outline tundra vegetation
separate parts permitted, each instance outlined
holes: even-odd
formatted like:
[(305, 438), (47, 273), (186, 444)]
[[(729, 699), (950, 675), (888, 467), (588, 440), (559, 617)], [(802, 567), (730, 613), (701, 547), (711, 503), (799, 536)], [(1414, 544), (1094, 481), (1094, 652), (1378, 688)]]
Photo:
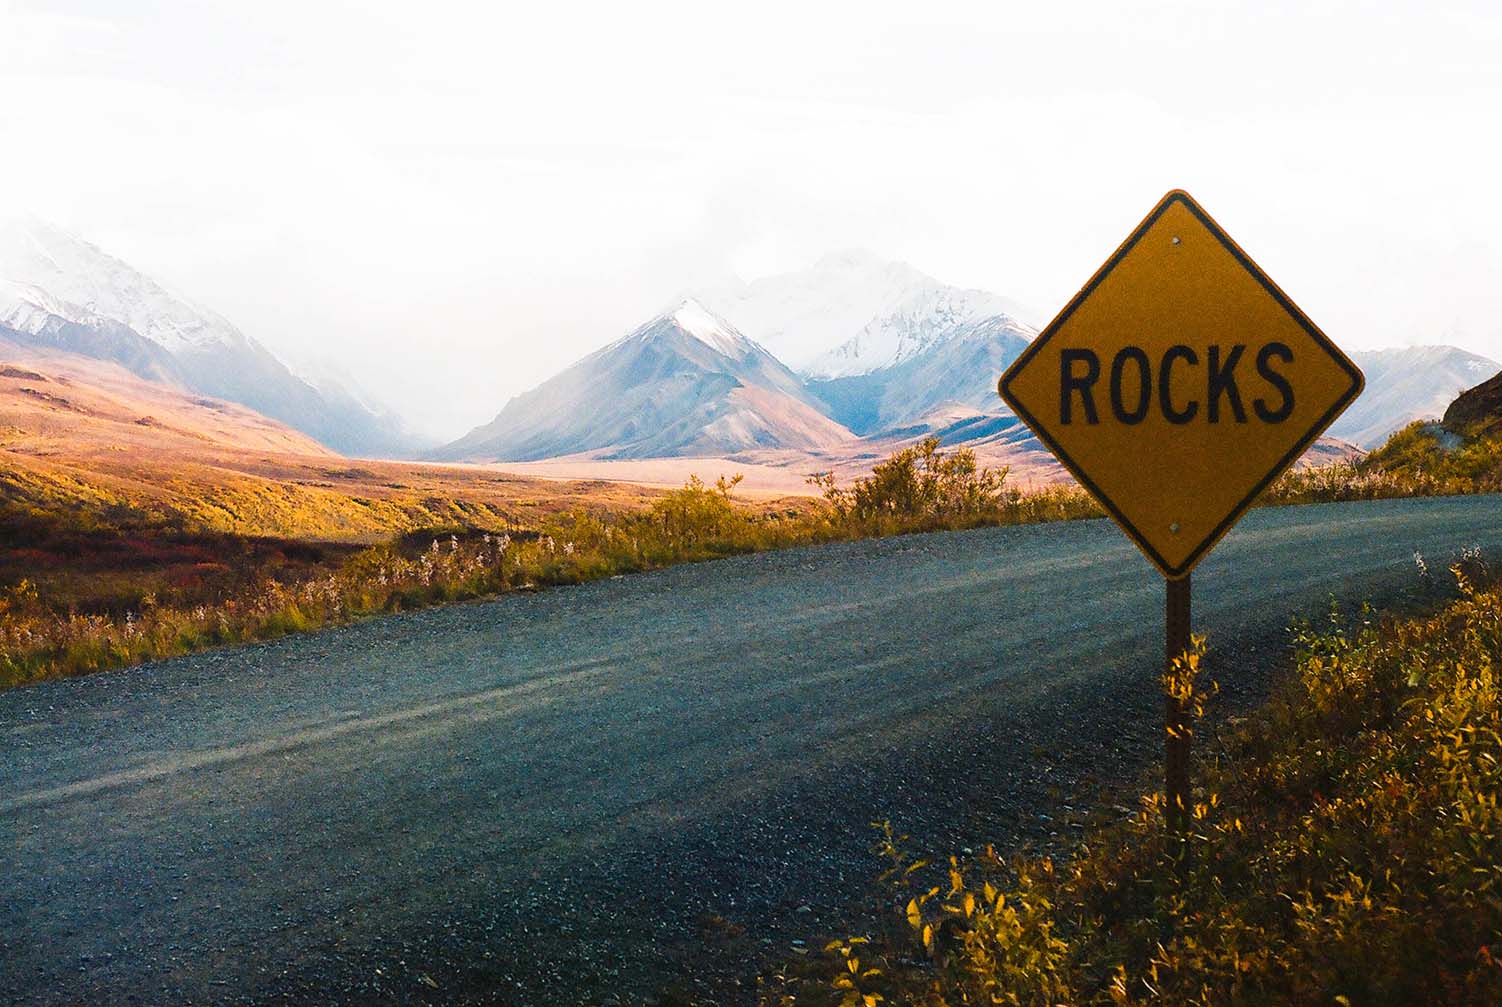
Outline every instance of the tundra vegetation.
[[(1086, 493), (1070, 485), (1026, 491), (1007, 483), (1007, 470), (981, 470), (968, 449), (945, 450), (932, 438), (898, 452), (846, 487), (827, 474), (813, 479), (822, 497), (775, 508), (741, 504), (732, 495), (739, 478), (699, 481), (636, 504), (554, 507), (495, 509), (464, 499), (451, 506), (431, 493), (383, 517), (396, 537), (377, 545), (344, 539), (305, 541), (260, 534), (289, 524), (286, 514), (267, 527), (262, 508), (216, 506), (206, 517), (190, 509), (134, 506), (103, 493), (0, 481), (0, 688), (172, 656), (211, 646), (266, 639), (383, 613), (762, 550), (874, 536), (1096, 517), (1102, 513)], [(1263, 503), (1283, 504), (1493, 490), (1502, 482), (1502, 452), (1490, 438), (1456, 449), (1444, 436), (1417, 425), (1397, 434), (1387, 447), (1362, 461), (1285, 474), (1264, 496)]]
[[(907, 839), (883, 824), (877, 846), (894, 906), (889, 925), (868, 934), (840, 937), (764, 979), (762, 1002), (766, 1007), (912, 1005), (1149, 1005), (1378, 1004), (1493, 1005), (1502, 1002), (1502, 712), (1497, 666), (1502, 647), (1502, 589), (1484, 584), (1485, 567), (1473, 551), (1453, 568), (1460, 596), (1432, 616), (1403, 619), (1333, 611), (1327, 625), (1294, 624), (1295, 667), (1263, 708), (1204, 736), (1191, 826), (1182, 840), (1165, 831), (1163, 793), (1143, 796), (1137, 813), (1098, 825), (1067, 860), (1003, 858), (994, 852), (932, 866), (905, 849)], [(1211, 691), (1199, 669), (1204, 640), (1165, 676), (1165, 687), (1201, 712)]]

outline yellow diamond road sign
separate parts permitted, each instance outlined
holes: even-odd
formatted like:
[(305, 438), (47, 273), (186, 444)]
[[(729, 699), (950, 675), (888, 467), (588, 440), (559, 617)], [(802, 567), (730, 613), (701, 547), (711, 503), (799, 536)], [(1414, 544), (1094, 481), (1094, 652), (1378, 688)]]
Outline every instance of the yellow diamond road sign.
[(1171, 579), (1186, 575), (1272, 481), (1295, 461), (1364, 388), (1362, 373), (1279, 289), (1186, 192), (1171, 191), (1003, 375), (998, 386), (1003, 399), (1103, 506), (1152, 561)]

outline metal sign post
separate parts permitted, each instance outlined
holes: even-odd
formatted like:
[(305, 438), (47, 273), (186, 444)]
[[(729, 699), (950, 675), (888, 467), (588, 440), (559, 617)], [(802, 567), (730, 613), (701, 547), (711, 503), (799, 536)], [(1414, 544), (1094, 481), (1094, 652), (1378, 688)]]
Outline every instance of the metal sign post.
[[(999, 394), (1166, 578), (1166, 656), (1168, 667), (1190, 647), (1190, 572), (1278, 476), (1292, 465), (1364, 388), (1363, 374), (1186, 192), (1168, 193), (999, 380)], [(1190, 814), (1188, 710), (1169, 697), (1166, 728), (1165, 779), (1168, 823), (1182, 836)]]
[[(1181, 838), (1187, 833), (1190, 807), (1189, 780), (1189, 761), (1191, 740), (1188, 710), (1171, 692), (1165, 692), (1165, 788), (1167, 821), (1171, 832)], [(1174, 662), (1185, 654), (1191, 643), (1191, 576), (1187, 575), (1182, 578), (1165, 580), (1166, 595), (1165, 610), (1165, 671), (1172, 671)]]

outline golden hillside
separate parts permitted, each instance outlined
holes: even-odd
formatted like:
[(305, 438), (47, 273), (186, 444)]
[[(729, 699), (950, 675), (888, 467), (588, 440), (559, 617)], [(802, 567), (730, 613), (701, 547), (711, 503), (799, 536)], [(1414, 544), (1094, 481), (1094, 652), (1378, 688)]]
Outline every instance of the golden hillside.
[(117, 366), (66, 353), (30, 349), (0, 340), (0, 503), (69, 516), (82, 525), (163, 524), (192, 530), (319, 539), (375, 540), (417, 527), (453, 524), (496, 528), (535, 521), (538, 516), (580, 506), (638, 506), (655, 494), (635, 487), (597, 482), (562, 482), (514, 476), (481, 468), (344, 459), (305, 436), (241, 406), (144, 381)]

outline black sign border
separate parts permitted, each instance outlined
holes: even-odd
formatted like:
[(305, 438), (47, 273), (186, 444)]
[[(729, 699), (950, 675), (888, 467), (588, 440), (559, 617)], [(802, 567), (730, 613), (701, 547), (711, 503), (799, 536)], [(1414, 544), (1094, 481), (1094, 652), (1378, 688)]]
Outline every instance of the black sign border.
[[(1008, 368), (997, 383), (1000, 396), (1103, 507), (1117, 523), (1169, 580), (1186, 577), (1204, 556), (1249, 509), (1257, 497), (1313, 443), (1365, 388), (1365, 377), (1358, 367), (1312, 322), (1186, 191), (1176, 189), (1169, 192), (1083, 287)], [(1187, 208), (1296, 322), (1351, 376), (1352, 384), (1279, 461), (1178, 566), (1170, 564), (1044, 428), (1011, 394), (1009, 385), (1160, 218), (1176, 202)]]

